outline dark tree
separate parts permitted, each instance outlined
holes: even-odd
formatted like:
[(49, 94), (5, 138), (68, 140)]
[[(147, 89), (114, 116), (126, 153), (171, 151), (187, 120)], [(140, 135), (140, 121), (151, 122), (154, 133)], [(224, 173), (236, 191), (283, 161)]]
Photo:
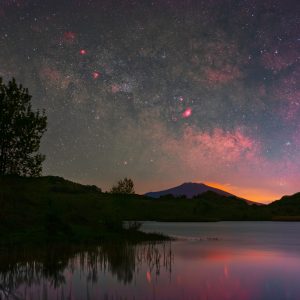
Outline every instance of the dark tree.
[(119, 180), (117, 184), (118, 185), (116, 185), (112, 187), (110, 192), (112, 193), (127, 194), (133, 194), (135, 193), (134, 188), (134, 184), (132, 180), (128, 178), (124, 178), (123, 180)]
[(39, 153), (40, 142), (43, 134), (46, 130), (47, 122), (47, 118), (44, 111), (32, 111), (31, 102), (31, 95), (29, 95), (28, 90), (17, 84), (15, 80), (9, 81), (7, 85), (3, 83), (2, 78), (0, 78), (0, 175), (13, 174), (24, 176), (39, 176), (42, 170), (42, 166), (45, 156)]

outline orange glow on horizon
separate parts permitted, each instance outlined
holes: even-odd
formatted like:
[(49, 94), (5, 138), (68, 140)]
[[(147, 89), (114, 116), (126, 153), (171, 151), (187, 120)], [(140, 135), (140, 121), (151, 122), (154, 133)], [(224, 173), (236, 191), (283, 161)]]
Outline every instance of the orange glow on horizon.
[[(190, 181), (198, 183), (203, 183), (212, 187), (217, 188), (245, 199), (256, 202), (263, 203), (267, 204), (279, 199), (285, 194), (275, 193), (266, 189), (254, 188), (239, 186), (211, 181), (199, 180), (195, 180), (191, 179)], [(143, 194), (148, 192), (152, 192), (159, 191), (175, 187), (183, 183), (182, 182), (166, 181), (167, 182), (155, 181), (140, 181), (134, 178), (135, 186), (135, 191), (139, 194)], [(86, 184), (92, 184), (91, 183), (101, 186), (103, 190), (109, 190), (112, 184), (110, 181), (100, 183), (89, 180), (82, 180), (81, 183)]]
[(235, 186), (228, 184), (223, 184), (215, 182), (203, 182), (206, 184), (212, 187), (217, 188), (222, 190), (233, 194), (239, 197), (256, 202), (265, 203), (267, 203), (266, 204), (279, 199), (283, 196), (282, 195), (276, 194), (265, 190), (253, 188), (248, 188)]

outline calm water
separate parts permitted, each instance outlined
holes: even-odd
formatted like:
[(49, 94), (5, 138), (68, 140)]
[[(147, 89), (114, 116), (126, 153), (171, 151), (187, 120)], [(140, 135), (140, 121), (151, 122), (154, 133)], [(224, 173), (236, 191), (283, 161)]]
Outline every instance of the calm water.
[(53, 247), (41, 250), (19, 250), (14, 253), (2, 253), (0, 259), (0, 299), (210, 299), (214, 300), (231, 299), (235, 300), (260, 299), (271, 300), (300, 299), (300, 223), (252, 222), (188, 223), (164, 223), (146, 222), (143, 226), (143, 230), (161, 232), (178, 237), (178, 241), (159, 244), (123, 245), (109, 245), (86, 248)]

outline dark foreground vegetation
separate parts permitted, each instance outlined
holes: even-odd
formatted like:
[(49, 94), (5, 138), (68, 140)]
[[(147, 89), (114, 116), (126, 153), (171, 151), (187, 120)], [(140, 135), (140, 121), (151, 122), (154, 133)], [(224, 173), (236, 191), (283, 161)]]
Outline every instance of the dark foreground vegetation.
[(205, 193), (192, 199), (187, 199), (183, 197), (177, 198), (166, 196), (156, 199), (134, 194), (126, 194), (104, 193), (95, 186), (86, 186), (71, 182), (59, 177), (44, 177), (32, 178), (13, 176), (1, 176), (0, 181), (0, 244), (33, 243), (46, 243), (50, 241), (91, 242), (122, 240), (127, 241), (157, 240), (166, 238), (160, 235), (143, 233), (138, 230), (140, 220), (173, 221), (183, 221), (260, 220), (298, 221), (300, 214), (300, 194), (286, 197), (269, 205), (249, 205), (242, 200), (235, 197), (224, 197), (211, 192)]
[(84, 243), (95, 242), (108, 242), (112, 241), (125, 242), (135, 242), (157, 240), (166, 240), (167, 237), (157, 234), (147, 234), (138, 230), (140, 223), (135, 221), (131, 222), (123, 222), (125, 214), (121, 214), (121, 208), (115, 200), (115, 195), (103, 193), (95, 186), (85, 186), (71, 182), (59, 177), (43, 177), (33, 178), (13, 176), (1, 176), (0, 181), (0, 245), (15, 245), (19, 243), (37, 243), (46, 244), (56, 242)]

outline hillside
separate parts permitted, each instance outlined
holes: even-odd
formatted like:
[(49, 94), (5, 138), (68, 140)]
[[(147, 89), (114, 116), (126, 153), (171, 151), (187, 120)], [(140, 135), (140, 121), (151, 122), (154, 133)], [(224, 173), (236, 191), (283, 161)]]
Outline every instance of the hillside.
[(293, 196), (296, 200), (287, 197), (268, 206), (249, 205), (240, 199), (233, 196), (225, 196), (209, 191), (190, 199), (168, 195), (155, 199), (146, 196), (104, 193), (97, 187), (78, 184), (59, 177), (48, 176), (37, 178), (9, 177), (0, 177), (0, 243), (12, 243), (28, 241), (66, 240), (73, 241), (86, 241), (120, 239), (132, 240), (155, 239), (159, 236), (150, 236), (131, 230), (123, 230), (123, 220), (190, 221), (248, 220), (268, 220), (284, 218), (286, 221), (291, 215), (293, 220), (300, 214), (299, 195)]
[(284, 196), (279, 200), (275, 201), (268, 205), (273, 215), (276, 215), (278, 220), (283, 220), (281, 221), (289, 220), (300, 221), (300, 193), (296, 193), (296, 194), (288, 196)]
[(163, 238), (156, 235), (150, 235), (130, 230), (124, 230), (121, 216), (118, 211), (117, 206), (113, 202), (110, 194), (102, 193), (100, 189), (95, 186), (88, 186), (75, 183), (59, 177), (50, 176), (35, 178), (13, 177), (9, 176), (7, 177), (0, 177), (0, 244), (14, 243), (19, 242), (48, 242), (48, 240), (60, 240), (73, 242), (98, 241), (110, 239), (143, 240)]
[(276, 206), (280, 206), (291, 205), (296, 206), (300, 205), (300, 193), (296, 193), (296, 194), (288, 196), (284, 196), (279, 200), (277, 200), (271, 203), (270, 205), (276, 207)]

